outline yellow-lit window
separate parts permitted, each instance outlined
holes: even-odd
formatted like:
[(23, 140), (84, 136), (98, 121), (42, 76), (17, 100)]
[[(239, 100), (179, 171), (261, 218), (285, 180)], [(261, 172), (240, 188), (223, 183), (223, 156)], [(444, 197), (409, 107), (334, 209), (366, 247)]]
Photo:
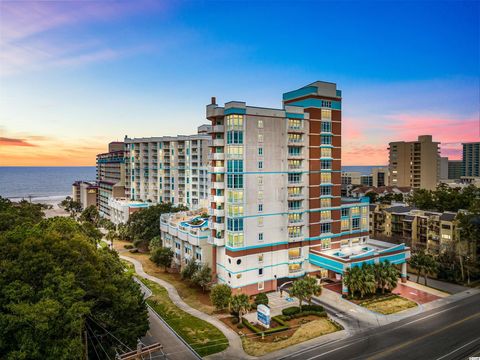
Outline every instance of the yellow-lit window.
[(288, 119), (288, 125), (290, 129), (301, 129), (302, 127), (302, 120), (298, 119)]
[(331, 207), (331, 199), (329, 198), (325, 198), (320, 200), (321, 202), (321, 207), (323, 208), (327, 208)]
[(227, 209), (228, 216), (233, 216), (231, 217), (239, 216), (243, 216), (243, 205), (240, 205), (228, 204)]
[(243, 202), (243, 190), (228, 190), (227, 192), (227, 196), (228, 202), (232, 203), (236, 203)]
[(293, 223), (296, 222), (300, 222), (302, 219), (302, 214), (298, 213), (290, 213), (292, 214), (288, 214), (288, 216), (289, 222)]
[(290, 133), (289, 135), (288, 133), (288, 138), (289, 142), (293, 142), (297, 143), (302, 141), (304, 135), (295, 133), (295, 134)]
[(321, 242), (322, 249), (330, 249), (331, 247), (331, 239), (329, 238), (325, 238), (327, 239), (322, 239)]
[(299, 226), (290, 226), (292, 227), (288, 227), (288, 231), (289, 237), (293, 238), (301, 236), (301, 227)]
[(359, 207), (352, 207), (351, 210), (351, 216), (356, 216), (360, 215), (360, 211)]
[(301, 264), (289, 264), (289, 271), (290, 273), (297, 272), (302, 270), (302, 268)]
[(288, 195), (291, 196), (297, 196), (301, 195), (302, 191), (301, 187), (289, 187), (288, 190)]
[(263, 134), (258, 134), (258, 141), (259, 143), (263, 143)]
[(227, 115), (226, 118), (227, 128), (230, 130), (242, 130), (243, 128), (244, 115), (241, 115), (233, 114), (231, 115)]
[(365, 215), (363, 216), (367, 215), (368, 210), (369, 209), (365, 206), (361, 208), (362, 211), (362, 215)]
[(330, 158), (332, 157), (332, 149), (330, 148), (321, 148), (321, 157), (325, 157)]
[(243, 158), (243, 152), (244, 154), (243, 147), (244, 146), (234, 146), (231, 145), (227, 146), (227, 156), (230, 158)]
[(348, 219), (344, 219), (342, 220), (341, 221), (341, 230), (349, 230), (350, 228), (350, 220)]
[(291, 159), (289, 160), (288, 161), (288, 167), (291, 169), (297, 169), (301, 167), (302, 163), (302, 161), (298, 159)]
[(288, 250), (289, 259), (293, 259), (298, 258), (301, 256), (301, 248), (293, 248)]
[(368, 224), (367, 219), (365, 216), (363, 219), (362, 217), (362, 227), (363, 229), (367, 228)]
[(327, 220), (331, 219), (331, 211), (329, 210), (327, 211), (321, 211), (321, 220)]
[(322, 109), (321, 112), (321, 119), (324, 120), (331, 120), (331, 109)]
[(331, 183), (331, 173), (329, 172), (327, 173), (321, 173), (321, 183)]
[(263, 190), (259, 190), (257, 194), (257, 198), (260, 200), (262, 200), (264, 195), (264, 194)]
[(228, 233), (227, 238), (227, 245), (231, 247), (239, 247), (243, 246), (244, 242), (244, 237), (243, 233)]
[(258, 128), (263, 128), (264, 126), (263, 120), (258, 120)]
[(257, 220), (257, 225), (259, 226), (263, 226), (264, 222), (264, 218), (262, 217), (258, 217)]

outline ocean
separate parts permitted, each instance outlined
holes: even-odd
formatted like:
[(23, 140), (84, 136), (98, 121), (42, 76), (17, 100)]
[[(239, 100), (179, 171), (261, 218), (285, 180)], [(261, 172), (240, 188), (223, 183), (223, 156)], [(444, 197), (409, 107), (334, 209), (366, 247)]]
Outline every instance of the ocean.
[(72, 193), (72, 183), (77, 180), (95, 180), (96, 174), (96, 169), (94, 165), (89, 167), (0, 167), (0, 196), (16, 200), (22, 199), (43, 200), (61, 199)]
[[(96, 173), (95, 166), (89, 167), (0, 167), (0, 196), (9, 198), (13, 200), (23, 199), (44, 200), (61, 199), (71, 194), (71, 187), (73, 182), (77, 180), (95, 180)], [(357, 171), (363, 174), (370, 174), (372, 169), (380, 166), (343, 166), (342, 171)]]

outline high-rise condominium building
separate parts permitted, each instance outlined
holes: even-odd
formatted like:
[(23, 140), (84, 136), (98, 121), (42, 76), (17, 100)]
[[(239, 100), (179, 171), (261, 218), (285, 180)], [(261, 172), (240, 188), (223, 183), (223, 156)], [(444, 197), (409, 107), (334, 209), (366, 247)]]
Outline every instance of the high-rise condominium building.
[(431, 135), (418, 136), (418, 141), (406, 142), (402, 141), (389, 143), (389, 159), (390, 185), (402, 186), (409, 186), (415, 189), (419, 188), (432, 190), (435, 189), (439, 179), (439, 142), (433, 142)]
[[(230, 286), (237, 292), (252, 294), (275, 289), (284, 282), (311, 272), (318, 272), (325, 276), (341, 274), (368, 250), (371, 257), (379, 256), (376, 247), (368, 244), (368, 200), (343, 202), (341, 196), (341, 93), (333, 83), (317, 82), (283, 95), (283, 109), (276, 109), (247, 106), (245, 102), (228, 102), (222, 107), (218, 106), (214, 97), (207, 107), (207, 118), (212, 121), (210, 174), (211, 180), (210, 213), (211, 217), (209, 242), (213, 245), (212, 260), (217, 280)], [(404, 258), (408, 255), (408, 250), (401, 246), (393, 252)]]
[(186, 136), (182, 135), (174, 137), (125, 138), (127, 155), (126, 168), (126, 196), (133, 200), (151, 201), (155, 203), (170, 202), (177, 205), (182, 204), (194, 209), (207, 206), (208, 190), (207, 164), (208, 160), (209, 125), (199, 126), (198, 134)]
[(109, 200), (112, 198), (120, 198), (125, 196), (125, 144), (122, 142), (111, 142), (108, 146), (108, 152), (106, 153), (98, 154), (96, 158), (96, 177), (98, 188), (98, 209), (101, 216), (108, 218), (110, 218), (110, 211)]
[(81, 180), (75, 181), (72, 185), (72, 197), (73, 201), (81, 203), (82, 209), (85, 209), (90, 206), (97, 206), (98, 202), (98, 184), (94, 181), (86, 181)]
[(461, 160), (449, 160), (448, 163), (448, 179), (460, 179), (463, 173), (463, 161)]
[(463, 176), (472, 177), (480, 177), (480, 142), (472, 142), (468, 143), (463, 143)]

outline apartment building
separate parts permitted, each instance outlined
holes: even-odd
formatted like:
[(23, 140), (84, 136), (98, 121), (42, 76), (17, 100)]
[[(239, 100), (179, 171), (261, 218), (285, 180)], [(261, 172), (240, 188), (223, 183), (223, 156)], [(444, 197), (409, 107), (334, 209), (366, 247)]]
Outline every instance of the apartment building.
[[(359, 261), (365, 249), (387, 259), (386, 250), (368, 246), (368, 200), (341, 201), (341, 93), (334, 84), (319, 81), (283, 95), (283, 108), (277, 109), (248, 106), (245, 102), (233, 101), (219, 107), (214, 97), (206, 110), (208, 119), (212, 122), (210, 147), (211, 151), (209, 173), (211, 177), (210, 213), (211, 218), (209, 242), (212, 246), (212, 264), (217, 280), (232, 287), (234, 291), (250, 294), (274, 290), (282, 283), (312, 272), (320, 273), (324, 276), (341, 275), (352, 262)], [(391, 251), (405, 260), (409, 255), (408, 249), (400, 247)], [(333, 250), (342, 248), (342, 252)]]
[(174, 252), (174, 262), (178, 268), (182, 268), (189, 260), (194, 259), (199, 263), (206, 264), (211, 268), (215, 266), (212, 262), (212, 245), (207, 241), (210, 234), (208, 221), (207, 209), (199, 209), (194, 211), (182, 212), (170, 214), (161, 214), (160, 223), (161, 236), (164, 246), (171, 248)]
[(402, 186), (409, 186), (415, 189), (421, 188), (431, 190), (435, 189), (439, 180), (440, 173), (439, 156), (439, 142), (432, 142), (432, 135), (423, 135), (418, 137), (417, 141), (406, 142), (402, 141), (389, 143), (389, 161), (390, 185)]
[(437, 254), (446, 249), (454, 242), (459, 240), (457, 229), (456, 213), (452, 212), (444, 212), (444, 213), (420, 210), (400, 204), (384, 205), (379, 204), (377, 205), (371, 205), (369, 227), (370, 225), (370, 235), (376, 238), (400, 243), (404, 242), (415, 248), (426, 250), (433, 254)]
[(388, 168), (384, 167), (374, 167), (371, 174), (367, 175), (363, 174), (360, 172), (355, 172), (349, 171), (341, 173), (341, 192), (342, 196), (351, 196), (352, 190), (358, 186), (367, 187), (385, 187), (388, 183)]
[(98, 202), (98, 184), (94, 181), (86, 181), (81, 180), (75, 181), (72, 185), (72, 197), (73, 201), (79, 202), (84, 210), (85, 209), (90, 206), (97, 206)]
[(463, 143), (463, 150), (462, 167), (463, 171), (462, 175), (466, 177), (480, 177), (480, 142), (471, 142), (469, 143)]
[(125, 137), (125, 143), (127, 156), (126, 167), (126, 196), (133, 200), (142, 201), (151, 201), (155, 203), (170, 202), (176, 205), (182, 204), (194, 209), (208, 205), (208, 193), (209, 179), (207, 173), (208, 151), (208, 144), (210, 140), (208, 124), (198, 127), (198, 135), (187, 135), (141, 138), (131, 138)]
[(439, 157), (439, 179), (442, 180), (448, 179), (448, 167), (449, 162), (448, 157)]
[(122, 223), (126, 223), (131, 215), (136, 212), (142, 209), (146, 209), (153, 204), (149, 202), (131, 200), (126, 198), (110, 197), (108, 201), (109, 217), (113, 224), (117, 225)]
[(457, 180), (461, 178), (463, 174), (463, 161), (461, 160), (449, 160), (448, 163), (448, 179)]
[(98, 209), (101, 216), (110, 219), (111, 215), (111, 208), (109, 204), (110, 199), (121, 198), (125, 197), (125, 179), (126, 175), (125, 170), (125, 163), (126, 159), (125, 144), (122, 142), (112, 142), (108, 144), (108, 152), (99, 154), (96, 157), (96, 177), (98, 188)]

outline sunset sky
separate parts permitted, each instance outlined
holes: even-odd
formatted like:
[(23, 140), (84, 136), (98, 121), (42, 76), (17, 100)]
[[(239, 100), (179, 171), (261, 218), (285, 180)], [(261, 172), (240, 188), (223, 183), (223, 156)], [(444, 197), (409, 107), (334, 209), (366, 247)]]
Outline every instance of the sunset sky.
[(0, 1), (0, 165), (95, 165), (95, 153), (104, 152), (109, 141), (122, 140), (125, 134), (133, 137), (190, 134), (205, 122), (205, 106), (214, 95), (219, 103), (234, 100), (245, 101), (251, 106), (281, 107), (281, 94), (318, 80), (336, 82), (343, 93), (343, 165), (378, 165), (387, 163), (387, 146), (390, 141), (416, 139), (418, 135), (429, 134), (442, 143), (442, 155), (459, 159), (460, 142), (480, 140), (480, 76), (479, 1), (364, 2), (292, 1), (106, 1), (23, 2)]

